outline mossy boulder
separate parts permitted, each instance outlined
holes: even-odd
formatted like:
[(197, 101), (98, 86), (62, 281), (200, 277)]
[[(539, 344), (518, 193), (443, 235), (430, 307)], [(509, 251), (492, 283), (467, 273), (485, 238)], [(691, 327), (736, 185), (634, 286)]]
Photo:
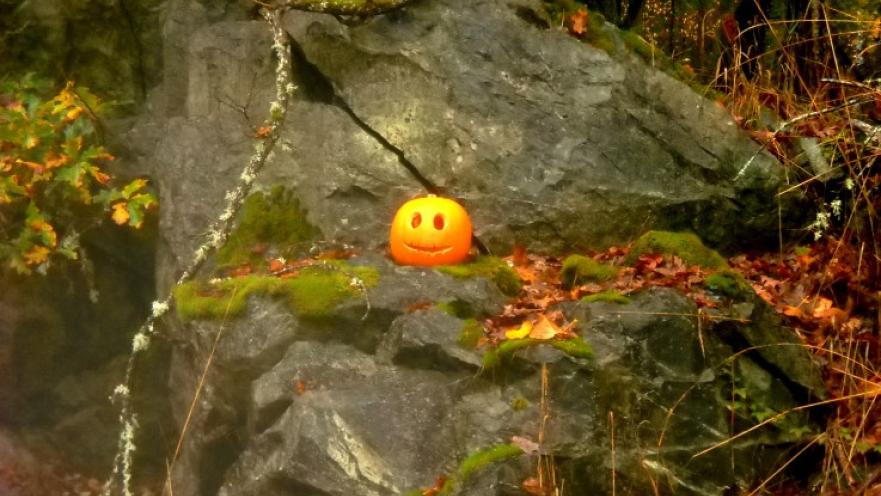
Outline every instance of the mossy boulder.
[(246, 199), (239, 214), (237, 222), (226, 243), (218, 251), (215, 258), (217, 265), (223, 267), (248, 263), (258, 265), (266, 255), (287, 258), (295, 257), (303, 254), (306, 243), (318, 235), (318, 230), (308, 223), (297, 199), (290, 191), (281, 186), (277, 186), (266, 192), (255, 192)]
[[(251, 275), (220, 280), (214, 283), (198, 281), (185, 283), (175, 288), (174, 293), (175, 306), (178, 314), (183, 320), (233, 318), (242, 314), (247, 305), (248, 298), (253, 295), (263, 295), (283, 298), (292, 312), (301, 317), (318, 318), (327, 316), (341, 303), (349, 299), (359, 297), (362, 284), (365, 288), (375, 286), (378, 281), (378, 272), (375, 268), (351, 266), (345, 263), (327, 263), (323, 265), (306, 268), (297, 277), (283, 278), (267, 275)], [(353, 285), (353, 279), (358, 279), (359, 283)]]
[(638, 238), (633, 245), (626, 259), (628, 263), (635, 263), (641, 255), (656, 253), (667, 255), (675, 255), (688, 264), (710, 269), (723, 269), (728, 267), (727, 260), (717, 252), (705, 246), (698, 236), (689, 232), (653, 231), (647, 232)]
[(617, 268), (604, 264), (586, 256), (578, 255), (571, 255), (563, 261), (561, 272), (561, 282), (564, 288), (570, 288), (588, 282), (599, 282), (614, 278), (618, 272)]
[(517, 274), (505, 261), (500, 258), (492, 256), (479, 256), (472, 262), (456, 265), (442, 266), (438, 267), (438, 271), (460, 278), (483, 277), (494, 282), (501, 292), (507, 295), (512, 296), (518, 294), (522, 286), (522, 282)]

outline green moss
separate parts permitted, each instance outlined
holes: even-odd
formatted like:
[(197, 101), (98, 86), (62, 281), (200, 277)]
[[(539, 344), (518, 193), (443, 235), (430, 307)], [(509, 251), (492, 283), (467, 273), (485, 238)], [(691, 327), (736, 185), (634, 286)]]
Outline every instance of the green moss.
[(549, 344), (555, 348), (575, 358), (592, 358), (592, 350), (591, 346), (578, 336), (567, 340), (551, 340)]
[(743, 299), (747, 298), (753, 294), (753, 289), (743, 276), (739, 273), (730, 269), (723, 269), (706, 277), (705, 283), (708, 288), (717, 293), (735, 299)]
[(808, 246), (796, 246), (793, 250), (794, 253), (799, 256), (805, 256), (810, 254), (811, 250), (812, 249)]
[(585, 342), (579, 337), (564, 340), (550, 339), (552, 340), (542, 340), (529, 338), (505, 340), (498, 347), (486, 351), (483, 356), (482, 363), (484, 369), (493, 369), (511, 358), (516, 351), (540, 344), (547, 344), (575, 358), (590, 358), (592, 355), (592, 350), (589, 344)]
[(606, 290), (601, 292), (583, 297), (580, 302), (586, 303), (601, 302), (621, 304), (629, 304), (630, 300), (628, 297), (615, 290)]
[(613, 278), (617, 275), (618, 269), (581, 255), (571, 255), (563, 261), (561, 272), (561, 283), (564, 288), (569, 288), (587, 282), (593, 282), (604, 281)]
[(306, 318), (319, 318), (328, 316), (334, 308), (346, 300), (359, 296), (359, 288), (350, 284), (352, 278), (359, 278), (367, 288), (377, 285), (379, 275), (376, 268), (351, 265), (340, 262), (316, 267), (305, 268), (297, 277), (283, 279), (270, 276), (252, 275), (226, 279), (214, 284), (195, 281), (182, 284), (174, 289), (175, 305), (179, 316), (184, 320), (232, 317), (238, 316), (246, 309), (248, 296), (261, 295), (283, 298), (296, 315)]
[(224, 246), (217, 251), (216, 259), (218, 266), (235, 266), (245, 263), (258, 264), (262, 260), (264, 250), (271, 248), (277, 251), (279, 256), (294, 257), (303, 243), (311, 239), (317, 234), (317, 230), (307, 222), (297, 199), (281, 186), (277, 186), (267, 193), (259, 192), (252, 194), (246, 199), (240, 212), (236, 226)]
[(521, 448), (513, 444), (499, 444), (476, 452), (468, 456), (461, 464), (457, 472), (456, 481), (463, 482), (476, 472), (491, 464), (520, 456), (524, 453)]
[(512, 409), (515, 411), (522, 411), (526, 409), (530, 406), (530, 402), (525, 398), (521, 396), (517, 396), (519, 397), (513, 399), (510, 404)]
[(686, 232), (650, 231), (639, 237), (632, 247), (627, 259), (627, 263), (633, 263), (637, 261), (638, 257), (644, 254), (657, 253), (677, 256), (690, 265), (696, 265), (706, 268), (719, 269), (728, 268), (726, 260), (717, 252), (705, 246), (697, 235)]
[(517, 351), (539, 343), (541, 341), (531, 338), (505, 340), (497, 347), (486, 351), (483, 356), (482, 363), (484, 369), (492, 369), (501, 364), (503, 360), (509, 359)]
[(476, 317), (476, 313), (470, 304), (465, 301), (457, 299), (453, 299), (451, 300), (443, 301), (436, 304), (436, 308), (452, 316), (462, 319), (472, 319)]
[(474, 319), (469, 319), (464, 322), (458, 338), (458, 343), (461, 347), (472, 349), (477, 348), (480, 338), (484, 336), (484, 327)]
[(494, 282), (499, 289), (505, 294), (511, 296), (516, 295), (521, 290), (522, 284), (516, 272), (503, 260), (497, 257), (489, 256), (481, 256), (472, 262), (458, 265), (438, 266), (438, 270), (453, 276), (462, 278), (477, 277), (483, 277), (489, 279)]

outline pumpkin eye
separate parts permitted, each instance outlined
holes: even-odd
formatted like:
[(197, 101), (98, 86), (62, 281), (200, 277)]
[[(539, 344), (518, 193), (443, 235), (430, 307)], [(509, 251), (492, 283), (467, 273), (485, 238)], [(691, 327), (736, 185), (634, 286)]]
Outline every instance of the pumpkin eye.
[(411, 225), (413, 228), (417, 228), (421, 223), (422, 220), (421, 215), (419, 212), (415, 212), (417, 213), (414, 213), (412, 218), (411, 221)]
[(442, 230), (444, 227), (445, 223), (444, 218), (442, 214), (436, 214), (433, 220), (434, 226), (437, 230)]

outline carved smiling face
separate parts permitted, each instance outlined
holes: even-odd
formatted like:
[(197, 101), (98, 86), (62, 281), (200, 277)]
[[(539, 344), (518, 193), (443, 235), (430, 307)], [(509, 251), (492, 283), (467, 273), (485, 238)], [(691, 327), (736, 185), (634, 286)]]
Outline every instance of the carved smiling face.
[(471, 220), (464, 208), (454, 201), (449, 199), (430, 196), (407, 201), (397, 212), (392, 222), (390, 234), (390, 246), (393, 259), (399, 264), (425, 266), (453, 264), (465, 261), (471, 246), (472, 228)]

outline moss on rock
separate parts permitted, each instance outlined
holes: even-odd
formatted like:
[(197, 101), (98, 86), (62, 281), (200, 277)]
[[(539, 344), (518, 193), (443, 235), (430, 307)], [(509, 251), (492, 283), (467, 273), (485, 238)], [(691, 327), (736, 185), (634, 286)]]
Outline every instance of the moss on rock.
[(278, 256), (295, 257), (303, 244), (316, 236), (318, 232), (316, 228), (309, 224), (296, 198), (282, 186), (277, 186), (267, 193), (259, 192), (251, 194), (244, 202), (235, 228), (231, 233), (226, 243), (218, 251), (215, 259), (219, 266), (234, 266), (246, 263), (256, 264), (260, 262), (264, 251), (270, 249), (275, 250)]
[(578, 336), (570, 339), (562, 340), (556, 339), (544, 340), (529, 338), (504, 340), (498, 347), (486, 351), (483, 356), (482, 363), (484, 369), (492, 369), (497, 367), (505, 361), (510, 359), (514, 353), (522, 349), (541, 344), (547, 344), (575, 358), (590, 358), (592, 355), (592, 349), (590, 345)]
[(677, 256), (690, 265), (694, 265), (712, 269), (723, 269), (728, 267), (727, 262), (719, 253), (705, 246), (698, 236), (689, 232), (649, 231), (642, 235), (633, 245), (626, 261), (631, 264), (637, 261), (640, 256), (644, 254), (657, 253)]
[(458, 299), (452, 299), (439, 302), (436, 304), (436, 308), (450, 315), (463, 320), (474, 319), (477, 315), (471, 304), (465, 301)]
[(630, 299), (628, 297), (617, 291), (611, 290), (607, 290), (598, 293), (585, 296), (581, 300), (582, 303), (589, 303), (600, 302), (622, 304), (626, 304), (630, 303)]
[(484, 327), (474, 318), (465, 320), (457, 341), (459, 345), (465, 348), (472, 349), (477, 348), (479, 341), (484, 335)]
[(708, 288), (714, 292), (733, 299), (746, 299), (753, 295), (753, 289), (744, 277), (739, 273), (730, 269), (723, 269), (706, 277), (705, 284)]
[(586, 282), (595, 282), (604, 281), (613, 278), (617, 275), (618, 269), (581, 255), (571, 255), (563, 261), (560, 278), (563, 287), (567, 289)]
[(188, 282), (175, 288), (174, 293), (175, 304), (178, 315), (185, 320), (233, 317), (241, 315), (246, 308), (248, 299), (252, 294), (283, 298), (293, 313), (304, 318), (328, 317), (336, 306), (348, 299), (358, 297), (360, 289), (350, 283), (353, 278), (359, 278), (366, 287), (376, 286), (379, 276), (378, 271), (373, 267), (354, 266), (344, 263), (335, 263), (306, 268), (297, 277), (281, 279), (273, 276), (255, 275), (225, 279), (213, 284), (199, 281)]
[(522, 284), (516, 272), (503, 260), (497, 257), (489, 256), (481, 256), (469, 263), (455, 265), (439, 266), (437, 269), (442, 272), (453, 276), (462, 278), (477, 277), (484, 277), (494, 282), (499, 289), (505, 294), (511, 296), (516, 295), (520, 291)]
[(470, 455), (460, 464), (456, 477), (456, 481), (463, 482), (476, 472), (491, 464), (520, 456), (524, 453), (521, 448), (513, 444), (499, 444), (476, 452)]

